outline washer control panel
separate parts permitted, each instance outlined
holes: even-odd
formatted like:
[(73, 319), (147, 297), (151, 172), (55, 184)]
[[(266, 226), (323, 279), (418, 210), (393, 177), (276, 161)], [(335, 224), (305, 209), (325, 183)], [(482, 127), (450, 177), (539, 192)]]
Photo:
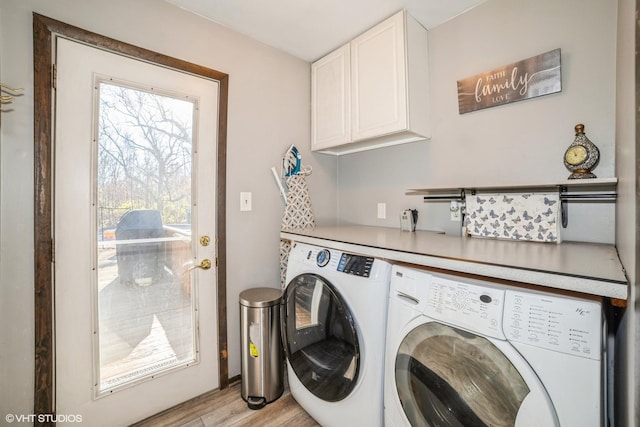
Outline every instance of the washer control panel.
[(312, 262), (315, 256), (315, 263), (318, 267), (335, 269), (335, 271), (362, 277), (369, 278), (371, 274), (374, 262), (374, 258), (346, 253), (335, 252), (328, 249), (320, 249), (314, 254), (314, 250), (308, 250), (306, 258), (308, 262)]
[(502, 330), (502, 318), (505, 290), (488, 286), (465, 283), (434, 275), (428, 287), (427, 300), (425, 312), (428, 316), (454, 326), (458, 326), (474, 332), (498, 338), (505, 339)]
[(372, 267), (374, 260), (373, 258), (356, 255), (345, 253), (343, 253), (338, 264), (337, 270), (345, 273), (363, 277), (370, 277)]
[(601, 356), (602, 336), (602, 313), (600, 304), (594, 301), (571, 299), (553, 295), (524, 292), (513, 290), (508, 290), (505, 297), (504, 330), (506, 337), (511, 341), (524, 343), (596, 360), (600, 360)]

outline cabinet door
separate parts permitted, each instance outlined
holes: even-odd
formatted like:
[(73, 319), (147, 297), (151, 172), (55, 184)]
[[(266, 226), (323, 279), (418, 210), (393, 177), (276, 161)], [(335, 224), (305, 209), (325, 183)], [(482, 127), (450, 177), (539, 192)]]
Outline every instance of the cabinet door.
[(404, 34), (404, 13), (400, 12), (351, 41), (352, 69), (352, 140), (356, 141), (375, 136), (385, 135), (407, 129), (407, 108), (405, 51)]
[(345, 45), (316, 62), (312, 64), (312, 150), (322, 149), (350, 142), (351, 136), (350, 59), (349, 45)]

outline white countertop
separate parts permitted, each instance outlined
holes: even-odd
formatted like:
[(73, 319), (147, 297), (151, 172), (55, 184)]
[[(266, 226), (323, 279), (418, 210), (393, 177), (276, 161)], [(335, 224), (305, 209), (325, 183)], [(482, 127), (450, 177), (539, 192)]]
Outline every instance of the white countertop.
[(576, 242), (563, 242), (559, 244), (500, 240), (453, 236), (428, 231), (404, 232), (399, 229), (368, 226), (338, 226), (286, 231), (280, 231), (281, 238), (395, 261), (483, 276), (620, 299), (627, 300), (627, 280), (616, 249), (614, 245)]

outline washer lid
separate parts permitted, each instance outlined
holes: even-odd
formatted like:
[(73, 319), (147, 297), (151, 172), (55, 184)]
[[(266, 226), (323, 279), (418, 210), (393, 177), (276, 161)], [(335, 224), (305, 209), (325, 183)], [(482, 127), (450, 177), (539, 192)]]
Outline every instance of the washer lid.
[(396, 390), (408, 421), (413, 425), (472, 426), (508, 427), (530, 425), (558, 426), (558, 420), (554, 408), (543, 386), (531, 368), (508, 343), (481, 336), (437, 322), (431, 322), (416, 327), (408, 333), (398, 348), (395, 363)]

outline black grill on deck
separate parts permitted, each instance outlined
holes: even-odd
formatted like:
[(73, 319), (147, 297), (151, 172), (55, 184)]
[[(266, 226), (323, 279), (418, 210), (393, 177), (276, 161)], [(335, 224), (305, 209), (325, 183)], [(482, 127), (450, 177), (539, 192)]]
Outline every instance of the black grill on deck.
[[(141, 280), (150, 278), (155, 281), (161, 278), (164, 272), (164, 242), (145, 242), (143, 243), (116, 243), (116, 254), (119, 276), (121, 281), (128, 284), (142, 284)], [(116, 227), (115, 236), (117, 241), (128, 240), (161, 238), (165, 237), (165, 233), (160, 212), (156, 210), (133, 210), (124, 214)]]

